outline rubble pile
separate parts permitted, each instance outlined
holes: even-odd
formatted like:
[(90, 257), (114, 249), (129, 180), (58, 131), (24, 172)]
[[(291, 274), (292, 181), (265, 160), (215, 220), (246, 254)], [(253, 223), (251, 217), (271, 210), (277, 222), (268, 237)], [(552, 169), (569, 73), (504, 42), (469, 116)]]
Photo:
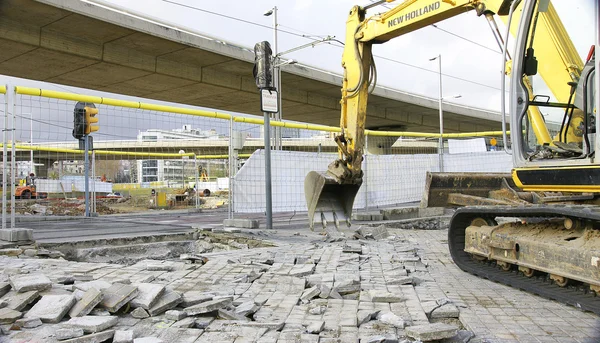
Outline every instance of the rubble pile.
[(466, 336), (458, 321), (459, 309), (443, 292), (428, 274), (427, 265), (419, 256), (415, 244), (397, 238), (380, 230), (375, 233), (363, 231), (360, 235), (378, 237), (373, 239), (345, 240), (331, 243), (291, 244), (277, 247), (241, 249), (203, 254), (182, 256), (178, 261), (143, 260), (131, 266), (103, 263), (70, 262), (63, 259), (41, 259), (24, 256), (0, 256), (0, 341), (86, 342), (263, 342), (409, 342), (418, 341), (463, 342), (457, 338)]

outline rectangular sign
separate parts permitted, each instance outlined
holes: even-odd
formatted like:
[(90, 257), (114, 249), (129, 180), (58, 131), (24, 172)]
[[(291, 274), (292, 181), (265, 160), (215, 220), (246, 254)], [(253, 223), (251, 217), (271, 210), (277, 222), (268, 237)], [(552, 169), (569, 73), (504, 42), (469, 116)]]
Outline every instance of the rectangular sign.
[(261, 89), (261, 112), (277, 113), (278, 111), (278, 94), (276, 90)]

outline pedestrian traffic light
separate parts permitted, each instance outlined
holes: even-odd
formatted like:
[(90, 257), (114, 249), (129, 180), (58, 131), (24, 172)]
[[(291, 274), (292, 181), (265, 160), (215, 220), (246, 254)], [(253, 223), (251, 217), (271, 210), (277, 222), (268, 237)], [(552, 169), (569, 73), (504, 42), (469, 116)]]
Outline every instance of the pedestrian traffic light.
[(74, 138), (79, 139), (83, 138), (85, 130), (85, 112), (83, 108), (79, 108), (76, 106), (74, 110), (73, 129), (72, 134)]
[(255, 62), (253, 70), (253, 75), (254, 75), (256, 84), (259, 89), (272, 88), (273, 84), (272, 59), (272, 51), (270, 45), (268, 41), (264, 41), (256, 44), (254, 48), (255, 56)]
[(85, 129), (84, 133), (87, 135), (93, 132), (95, 132), (99, 130), (99, 126), (93, 124), (98, 123), (99, 119), (95, 117), (98, 113), (98, 109), (92, 104), (88, 104), (92, 106), (86, 106), (84, 107), (85, 117)]

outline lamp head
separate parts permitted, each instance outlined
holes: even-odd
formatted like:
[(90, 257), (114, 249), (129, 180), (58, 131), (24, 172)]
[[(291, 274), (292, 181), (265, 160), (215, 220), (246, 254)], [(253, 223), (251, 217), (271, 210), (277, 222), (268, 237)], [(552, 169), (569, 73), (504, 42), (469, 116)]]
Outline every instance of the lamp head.
[(273, 14), (273, 9), (271, 9), (269, 10), (262, 15), (266, 16), (269, 16)]

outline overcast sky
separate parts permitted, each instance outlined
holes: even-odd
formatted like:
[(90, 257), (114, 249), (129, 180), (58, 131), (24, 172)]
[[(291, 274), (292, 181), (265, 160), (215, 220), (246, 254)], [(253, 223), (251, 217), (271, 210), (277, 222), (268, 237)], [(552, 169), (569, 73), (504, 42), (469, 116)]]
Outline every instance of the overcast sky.
[[(437, 61), (429, 61), (433, 56), (442, 55), (443, 88), (444, 98), (460, 94), (461, 98), (448, 100), (462, 104), (496, 110), (500, 108), (500, 78), (501, 58), (500, 51), (484, 17), (479, 17), (472, 11), (437, 24), (437, 28), (430, 26), (374, 47), (373, 53), (384, 58), (376, 58), (380, 84), (401, 90), (437, 98), (439, 90)], [(97, 0), (105, 1), (179, 25), (213, 37), (248, 47), (262, 40), (273, 41), (273, 16), (265, 17), (263, 13), (277, 5), (279, 26), (278, 51), (282, 52), (309, 42), (309, 40), (283, 31), (299, 34), (320, 36), (333, 35), (343, 42), (347, 16), (353, 5), (367, 5), (373, 0), (265, 0), (243, 1), (145, 0)], [(574, 36), (593, 27), (594, 0), (553, 0), (554, 4), (567, 28), (568, 32)], [(341, 62), (342, 48), (325, 44), (288, 54), (287, 57), (337, 73), (342, 73)], [(592, 41), (586, 38), (580, 40), (573, 38), (581, 56), (586, 56)], [(380, 6), (368, 11), (369, 15), (388, 10)], [(230, 19), (213, 13), (219, 14), (243, 20)], [(386, 6), (397, 5), (400, 0)], [(451, 76), (471, 81), (461, 81)]]
[[(435, 56), (442, 54), (443, 93), (446, 98), (461, 94), (459, 99), (448, 99), (449, 102), (495, 110), (500, 108), (500, 80), (501, 58), (500, 51), (484, 18), (476, 16), (475, 12), (469, 12), (436, 24), (437, 28), (430, 26), (395, 39), (385, 44), (376, 45), (373, 49), (378, 71), (378, 83), (396, 89), (436, 98), (438, 94), (438, 62), (428, 60)], [(262, 14), (274, 6), (278, 7), (279, 36), (278, 40), (280, 53), (312, 41), (300, 35), (326, 36), (330, 34), (343, 41), (347, 14), (354, 4), (366, 5), (372, 0), (258, 0), (250, 1), (240, 0), (218, 1), (168, 0), (95, 0), (110, 3), (136, 13), (141, 13), (167, 23), (251, 49), (255, 43), (264, 40), (273, 41), (273, 16), (266, 17)], [(581, 56), (585, 57), (593, 40), (591, 29), (594, 24), (594, 0), (553, 0), (555, 5)], [(284, 55), (300, 62), (340, 74), (342, 47), (323, 44)], [(370, 10), (369, 15), (388, 10), (380, 6)], [(69, 90), (73, 87), (47, 87), (52, 89)], [(31, 85), (37, 84), (18, 80), (18, 84)], [(71, 119), (67, 117), (64, 125), (68, 127)], [(502, 23), (498, 20), (503, 34), (504, 30)], [(65, 131), (65, 139), (70, 135)], [(88, 92), (95, 95), (100, 92)], [(396, 5), (399, 1), (387, 6)]]

